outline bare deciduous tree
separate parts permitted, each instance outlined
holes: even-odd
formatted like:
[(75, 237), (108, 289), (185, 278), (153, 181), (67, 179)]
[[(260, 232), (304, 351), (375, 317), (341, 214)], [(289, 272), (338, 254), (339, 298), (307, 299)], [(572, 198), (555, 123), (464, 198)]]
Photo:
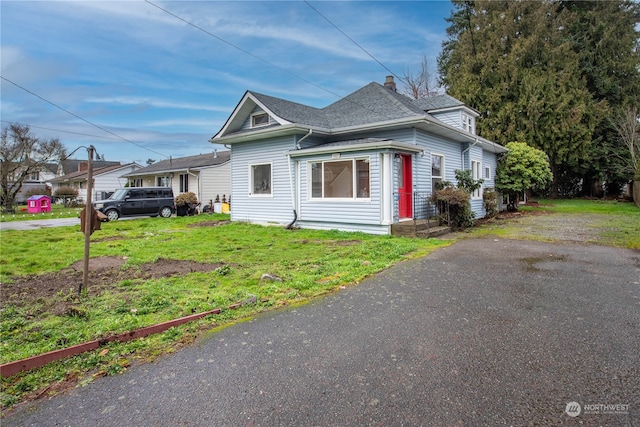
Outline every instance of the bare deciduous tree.
[(629, 107), (616, 117), (612, 122), (613, 127), (615, 128), (619, 135), (621, 140), (629, 151), (630, 157), (625, 159), (628, 163), (628, 172), (632, 175), (637, 172), (640, 167), (640, 115), (637, 107), (632, 106)]
[(435, 75), (431, 73), (428, 58), (424, 55), (423, 55), (418, 72), (414, 73), (409, 70), (404, 71), (403, 79), (405, 83), (403, 93), (408, 96), (414, 99), (435, 95), (437, 85)]
[(56, 162), (63, 158), (66, 153), (64, 146), (57, 138), (46, 140), (41, 139), (31, 133), (28, 125), (11, 124), (2, 129), (0, 148), (0, 203), (3, 209), (11, 209), (15, 201), (15, 197), (21, 189), (25, 180), (33, 174), (43, 171), (47, 163)]

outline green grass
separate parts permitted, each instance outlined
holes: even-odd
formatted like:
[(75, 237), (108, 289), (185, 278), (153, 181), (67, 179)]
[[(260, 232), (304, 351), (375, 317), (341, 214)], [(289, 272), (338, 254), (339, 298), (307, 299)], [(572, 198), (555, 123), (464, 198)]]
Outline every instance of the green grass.
[[(101, 350), (80, 355), (2, 380), (2, 404), (5, 408), (59, 383), (90, 381), (93, 376), (118, 373), (139, 359), (148, 360), (179, 347), (195, 338), (200, 331), (233, 322), (256, 313), (285, 305), (296, 304), (358, 282), (406, 258), (422, 256), (452, 242), (434, 239), (426, 240), (333, 231), (295, 230), (238, 223), (212, 227), (189, 227), (190, 224), (216, 219), (228, 219), (228, 215), (200, 215), (167, 219), (149, 218), (105, 223), (91, 237), (90, 257), (112, 256), (127, 257), (121, 270), (132, 270), (161, 258), (219, 264), (219, 268), (210, 272), (193, 272), (185, 275), (144, 280), (122, 279), (109, 288), (92, 289), (90, 281), (87, 294), (77, 295), (75, 282), (47, 298), (36, 299), (28, 304), (2, 304), (0, 314), (0, 363), (5, 363), (106, 336), (217, 308), (223, 308), (254, 295), (260, 302), (233, 310), (226, 309), (220, 314), (152, 336), (127, 343), (108, 345), (106, 354)], [(9, 289), (14, 276), (28, 274), (61, 273), (70, 266), (84, 258), (84, 235), (74, 226), (23, 231), (11, 230), (1, 231), (2, 255), (0, 266), (0, 281)], [(264, 272), (280, 277), (283, 281), (260, 281)]]
[(4, 213), (0, 214), (0, 222), (6, 222), (30, 220), (35, 220), (78, 217), (83, 207), (65, 207), (54, 203), (51, 208), (51, 212), (43, 213), (27, 213), (27, 205), (21, 206), (16, 206), (15, 213), (10, 214)]
[[(472, 236), (479, 236), (493, 235), (504, 238), (555, 241), (553, 233), (546, 232), (523, 234), (523, 224), (527, 222), (526, 215), (531, 214), (542, 213), (550, 215), (548, 222), (553, 222), (554, 216), (565, 215), (569, 220), (573, 219), (585, 225), (593, 235), (589, 242), (621, 248), (640, 249), (640, 209), (632, 203), (625, 202), (579, 199), (570, 199), (566, 200), (539, 200), (539, 206), (524, 206), (519, 209), (526, 217), (522, 220), (500, 221), (492, 221), (469, 231)], [(543, 217), (542, 223), (546, 222)]]
[[(91, 237), (91, 257), (114, 256), (127, 259), (121, 271), (131, 271), (161, 258), (204, 262), (220, 265), (211, 272), (194, 272), (178, 276), (143, 280), (127, 278), (115, 281), (110, 288), (93, 288), (90, 281), (88, 293), (77, 296), (75, 282), (47, 298), (30, 300), (28, 304), (10, 304), (0, 301), (0, 364), (82, 342), (216, 308), (223, 308), (221, 313), (155, 335), (125, 343), (111, 343), (101, 349), (73, 357), (2, 380), (1, 404), (5, 409), (23, 400), (43, 394), (52, 394), (68, 385), (84, 385), (99, 376), (117, 374), (132, 364), (150, 360), (179, 348), (207, 331), (217, 330), (258, 313), (285, 305), (299, 304), (316, 297), (356, 283), (404, 259), (423, 256), (456, 240), (426, 240), (333, 231), (296, 230), (236, 223), (213, 227), (189, 227), (199, 222), (228, 219), (228, 215), (199, 215), (194, 217), (150, 218), (105, 223)], [(0, 282), (9, 289), (13, 276), (31, 274), (60, 273), (84, 257), (84, 237), (77, 226), (22, 231), (6, 230), (1, 232)], [(522, 207), (523, 213), (545, 212), (539, 218), (587, 215), (600, 238), (599, 244), (640, 249), (640, 209), (629, 203), (580, 200), (540, 200), (540, 207)], [(492, 235), (507, 238), (543, 239), (540, 235), (523, 236), (522, 225), (517, 219), (488, 222), (469, 231), (470, 237)], [(256, 295), (259, 304), (243, 306), (236, 310), (224, 309), (251, 295)], [(260, 281), (263, 273), (279, 276), (283, 281)], [(65, 311), (55, 310), (59, 306), (67, 307)]]
[(628, 202), (621, 202), (609, 200), (573, 199), (566, 199), (562, 200), (538, 200), (540, 207), (524, 206), (520, 209), (524, 211), (539, 210), (549, 211), (555, 213), (578, 214), (596, 214), (617, 215), (623, 217), (640, 217), (640, 209), (632, 203)]

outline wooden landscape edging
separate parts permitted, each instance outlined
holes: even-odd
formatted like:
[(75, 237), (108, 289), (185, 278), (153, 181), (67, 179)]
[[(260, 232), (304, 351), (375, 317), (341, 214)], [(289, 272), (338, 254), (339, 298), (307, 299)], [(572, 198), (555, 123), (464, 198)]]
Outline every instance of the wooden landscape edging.
[[(41, 367), (49, 363), (96, 349), (111, 342), (124, 342), (139, 338), (145, 337), (152, 334), (163, 332), (172, 327), (177, 326), (214, 314), (219, 314), (222, 310), (219, 308), (216, 309), (183, 317), (169, 321), (114, 335), (101, 339), (91, 341), (20, 360), (0, 365), (0, 375), (4, 378), (9, 377), (18, 373), (32, 369)], [(257, 302), (257, 298), (253, 295), (252, 297), (229, 306), (229, 309), (235, 309), (243, 305)]]

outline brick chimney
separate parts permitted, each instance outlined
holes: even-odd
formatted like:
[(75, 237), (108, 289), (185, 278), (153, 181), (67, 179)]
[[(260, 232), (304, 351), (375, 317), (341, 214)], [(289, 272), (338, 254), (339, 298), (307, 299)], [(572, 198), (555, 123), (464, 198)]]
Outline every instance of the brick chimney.
[(397, 91), (396, 83), (394, 81), (394, 77), (392, 76), (386, 76), (386, 79), (383, 86), (394, 92), (398, 92)]

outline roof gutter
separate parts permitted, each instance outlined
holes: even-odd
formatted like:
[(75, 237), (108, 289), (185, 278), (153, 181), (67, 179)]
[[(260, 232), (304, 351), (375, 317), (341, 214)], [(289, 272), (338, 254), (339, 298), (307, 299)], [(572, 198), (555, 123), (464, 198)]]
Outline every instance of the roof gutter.
[(317, 128), (317, 127), (292, 124), (284, 125), (257, 130), (238, 133), (226, 136), (216, 137), (209, 140), (208, 142), (222, 144), (226, 147), (231, 144), (247, 142), (252, 142), (257, 140), (270, 138), (278, 136), (283, 136), (295, 134), (307, 134), (311, 128), (316, 133), (331, 135), (331, 131), (327, 129)]
[(479, 142), (477, 137), (476, 137), (474, 142), (468, 147), (464, 150), (462, 151), (461, 156), (461, 160), (462, 170), (465, 170), (465, 166), (464, 159), (465, 154), (470, 151), (470, 149), (474, 146)]
[(394, 141), (380, 141), (380, 142), (349, 145), (333, 145), (327, 147), (323, 146), (285, 152), (286, 155), (296, 157), (308, 155), (326, 154), (340, 152), (349, 152), (369, 150), (394, 149), (418, 153), (424, 152), (424, 149), (416, 145)]

